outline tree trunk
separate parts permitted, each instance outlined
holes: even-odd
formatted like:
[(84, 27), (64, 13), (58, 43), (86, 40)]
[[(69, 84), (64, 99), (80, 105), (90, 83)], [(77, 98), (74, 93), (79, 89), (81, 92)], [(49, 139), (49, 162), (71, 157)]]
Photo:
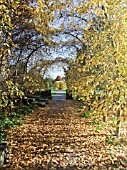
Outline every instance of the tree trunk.
[(119, 109), (117, 114), (117, 118), (116, 131), (116, 136), (119, 137), (120, 137), (121, 127), (121, 120), (120, 119), (122, 114), (121, 109)]
[(19, 97), (19, 108), (23, 107), (22, 106), (22, 99), (23, 98)]

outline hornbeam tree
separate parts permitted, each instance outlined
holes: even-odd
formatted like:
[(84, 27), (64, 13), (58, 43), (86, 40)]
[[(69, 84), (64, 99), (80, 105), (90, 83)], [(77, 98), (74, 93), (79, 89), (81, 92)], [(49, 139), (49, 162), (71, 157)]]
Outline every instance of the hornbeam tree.
[[(91, 6), (92, 14), (92, 23), (87, 25), (85, 28), (85, 33), (82, 38), (83, 43), (88, 44), (88, 49), (82, 54), (77, 57), (77, 63), (75, 63), (75, 68), (79, 77), (77, 81), (71, 80), (71, 83), (77, 91), (78, 95), (79, 95), (79, 99), (85, 101), (87, 104), (90, 103), (90, 108), (92, 112), (101, 115), (103, 114), (104, 121), (105, 120), (110, 110), (115, 113), (117, 117), (116, 131), (116, 135), (120, 137), (120, 126), (123, 114), (126, 114), (127, 108), (126, 106), (127, 102), (126, 98), (127, 94), (127, 89), (126, 78), (127, 68), (126, 49), (127, 45), (126, 28), (126, 15), (127, 11), (125, 9), (125, 2), (117, 0), (110, 2), (111, 1), (106, 1), (101, 2), (97, 0), (98, 1), (92, 1), (87, 4), (87, 8)], [(82, 7), (78, 14), (83, 15), (83, 9)], [(70, 68), (69, 74), (73, 77), (72, 75), (76, 72), (73, 73)]]
[[(33, 55), (37, 55), (37, 52), (42, 50), (46, 51), (47, 47), (43, 48), (41, 47), (46, 45), (47, 43), (49, 48), (51, 44), (53, 46), (57, 45), (52, 40), (52, 36), (56, 31), (56, 29), (52, 28), (50, 24), (49, 23), (56, 17), (54, 14), (54, 10), (62, 8), (62, 4), (62, 3), (57, 1), (57, 4), (55, 4), (50, 1), (43, 2), (38, 0), (33, 6), (32, 1), (24, 1), (14, 0), (5, 2), (5, 1), (1, 2), (1, 4), (0, 9), (2, 13), (1, 17), (1, 29), (0, 34), (2, 38), (1, 39), (1, 44), (0, 69), (0, 74), (4, 75), (4, 86), (2, 82), (1, 84), (2, 84), (1, 88), (5, 90), (7, 94), (10, 90), (10, 86), (13, 90), (13, 86), (15, 86), (15, 80), (13, 82), (11, 74), (15, 74), (18, 69), (18, 73), (20, 73), (19, 68), (21, 68), (21, 66), (26, 67), (26, 66)], [(8, 100), (7, 96), (9, 96), (9, 94), (8, 93), (5, 97), (1, 97), (6, 93), (2, 92), (1, 91), (0, 98), (0, 107), (2, 108), (8, 105)], [(16, 84), (17, 90), (20, 86), (17, 84), (21, 82), (20, 81), (18, 82), (19, 78), (14, 77), (14, 79), (16, 79)], [(40, 79), (40, 75), (41, 74), (37, 73), (38, 75), (38, 79)], [(38, 82), (40, 81), (36, 81), (37, 83), (37, 89), (38, 87)], [(9, 74), (11, 70), (13, 73)], [(26, 73), (26, 80), (28, 76)], [(18, 93), (14, 93), (13, 96), (17, 94)], [(16, 75), (18, 76), (21, 77), (21, 73), (20, 75)], [(64, 7), (66, 5), (64, 4), (63, 4)], [(13, 64), (13, 66), (9, 66)], [(29, 74), (30, 76), (33, 74)], [(6, 101), (4, 100), (6, 97)], [(11, 86), (8, 85), (11, 84)], [(40, 56), (39, 59), (40, 61)], [(21, 71), (22, 73), (22, 68)], [(25, 81), (25, 76), (24, 79)]]

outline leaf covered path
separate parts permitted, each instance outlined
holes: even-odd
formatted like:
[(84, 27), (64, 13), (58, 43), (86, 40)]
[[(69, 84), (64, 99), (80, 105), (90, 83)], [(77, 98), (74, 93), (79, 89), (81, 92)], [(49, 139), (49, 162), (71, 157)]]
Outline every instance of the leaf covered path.
[(30, 115), (26, 116), (24, 122), (26, 123), (22, 126), (19, 126), (9, 131), (8, 141), (10, 142), (10, 158), (8, 163), (5, 167), (6, 170), (47, 170), (45, 169), (54, 170), (75, 170), (79, 169), (83, 170), (88, 169), (98, 169), (102, 170), (111, 169), (120, 169), (118, 168), (126, 169), (126, 164), (121, 165), (120, 161), (117, 161), (125, 155), (125, 151), (124, 147), (112, 145), (106, 143), (106, 137), (112, 135), (113, 131), (106, 127), (104, 127), (102, 131), (97, 130), (97, 126), (90, 123), (91, 119), (86, 119), (82, 117), (80, 112), (78, 112), (77, 107), (79, 103), (75, 101), (67, 100), (65, 101), (50, 101), (48, 105), (44, 108), (39, 108), (34, 110)]

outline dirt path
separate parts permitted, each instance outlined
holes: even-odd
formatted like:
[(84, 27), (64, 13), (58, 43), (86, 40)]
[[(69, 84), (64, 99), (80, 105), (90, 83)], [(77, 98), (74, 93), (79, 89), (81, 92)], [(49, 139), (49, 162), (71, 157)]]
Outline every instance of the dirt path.
[[(68, 100), (66, 101), (50, 101), (48, 105), (44, 108), (39, 108), (35, 110), (28, 117), (27, 115), (24, 121), (26, 123), (22, 126), (19, 126), (14, 129), (10, 130), (10, 134), (7, 140), (11, 143), (10, 150), (10, 158), (8, 163), (4, 169), (9, 170), (61, 170), (66, 169), (64, 170), (90, 169), (98, 169), (102, 170), (109, 169), (114, 166), (117, 168), (118, 166), (114, 159), (115, 149), (105, 143), (106, 135), (110, 135), (110, 132), (106, 129), (100, 132), (96, 130), (96, 126), (94, 126), (87, 120), (81, 117), (81, 113), (77, 111), (78, 102)], [(121, 152), (118, 147), (117, 152), (119, 153)]]

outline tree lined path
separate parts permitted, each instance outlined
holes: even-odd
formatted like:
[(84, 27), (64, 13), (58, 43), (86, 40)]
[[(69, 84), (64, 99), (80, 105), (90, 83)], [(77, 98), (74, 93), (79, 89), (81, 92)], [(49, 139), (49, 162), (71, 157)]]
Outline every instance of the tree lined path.
[[(97, 124), (92, 124), (93, 120), (90, 118), (86, 119), (82, 117), (82, 113), (80, 112), (79, 107), (80, 103), (76, 101), (67, 100), (65, 101), (49, 101), (49, 105), (44, 108), (39, 108), (35, 109), (32, 113), (24, 118), (25, 125), (21, 126), (17, 126), (16, 128), (9, 130), (9, 135), (7, 140), (10, 142), (9, 157), (10, 155), (9, 162), (5, 165), (4, 169), (9, 170), (44, 170), (49, 169), (60, 170), (64, 169), (68, 170), (87, 169), (98, 169), (102, 170), (109, 169), (120, 169), (118, 168), (127, 169), (126, 159), (125, 161), (126, 150), (122, 148), (125, 144), (123, 141), (122, 146), (118, 145), (112, 144), (106, 142), (106, 138), (113, 135), (114, 131), (110, 127), (106, 126), (101, 130), (97, 130)], [(120, 155), (124, 155), (123, 157)]]
[[(51, 170), (64, 169), (68, 170), (75, 169), (97, 169), (101, 170), (110, 169), (127, 170), (127, 54), (127, 19), (126, 0), (69, 0), (65, 1), (57, 0), (10, 0), (2, 0), (0, 3), (1, 19), (0, 24), (1, 47), (0, 58), (0, 151), (0, 168), (6, 158), (6, 149), (8, 142), (10, 143), (9, 152), (9, 161), (3, 168), (7, 170), (32, 170), (47, 169)], [(59, 70), (67, 85), (67, 92), (75, 99), (83, 102), (82, 107), (77, 108), (80, 103), (72, 100), (62, 101), (51, 101), (44, 107), (45, 103), (42, 103), (42, 97), (51, 98), (50, 91), (55, 83), (55, 71), (58, 75)], [(42, 107), (33, 110), (30, 115), (31, 109), (36, 108), (35, 104)], [(63, 89), (61, 83), (60, 89)], [(22, 119), (24, 119), (24, 126), (22, 120)]]

